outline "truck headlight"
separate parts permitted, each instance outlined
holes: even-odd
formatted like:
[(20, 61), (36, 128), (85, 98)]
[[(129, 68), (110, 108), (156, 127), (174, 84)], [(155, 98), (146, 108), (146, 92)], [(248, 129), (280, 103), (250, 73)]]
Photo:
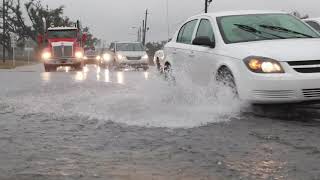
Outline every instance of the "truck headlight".
[(109, 53), (105, 53), (104, 55), (103, 53), (103, 60), (107, 62), (111, 61), (111, 55)]
[(83, 58), (83, 53), (81, 51), (77, 51), (75, 54), (75, 56), (78, 60), (79, 59)]
[(273, 59), (263, 57), (259, 57), (251, 56), (249, 57), (244, 59), (244, 61), (249, 70), (256, 73), (285, 73), (284, 70), (279, 62)]
[(146, 54), (142, 56), (143, 61), (144, 60), (148, 60), (149, 58), (150, 57)]
[(47, 60), (51, 58), (51, 53), (49, 52), (43, 52), (42, 55), (42, 59)]

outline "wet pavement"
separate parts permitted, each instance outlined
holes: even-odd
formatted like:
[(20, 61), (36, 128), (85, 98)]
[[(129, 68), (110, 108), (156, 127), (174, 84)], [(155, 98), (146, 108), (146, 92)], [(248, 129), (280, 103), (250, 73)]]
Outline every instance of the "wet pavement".
[(239, 102), (234, 102), (227, 98), (210, 98), (213, 90), (191, 85), (188, 80), (174, 86), (168, 83), (153, 69), (147, 72), (139, 71), (128, 71), (120, 72), (101, 69), (95, 66), (88, 66), (81, 72), (75, 72), (70, 69), (62, 68), (58, 72), (44, 73), (41, 65), (34, 65), (11, 70), (0, 70), (1, 89), (0, 96), (0, 180), (95, 180), (110, 179), (121, 180), (134, 179), (176, 180), (265, 179), (320, 180), (320, 114), (317, 105), (293, 107), (281, 111), (277, 109), (259, 112), (255, 109)]

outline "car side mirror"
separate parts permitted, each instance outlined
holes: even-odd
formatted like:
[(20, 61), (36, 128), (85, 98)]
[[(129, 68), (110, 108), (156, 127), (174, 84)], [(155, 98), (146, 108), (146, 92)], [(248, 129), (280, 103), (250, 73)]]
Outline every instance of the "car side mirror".
[(212, 39), (208, 38), (210, 37), (204, 36), (199, 36), (201, 37), (197, 37), (193, 40), (192, 44), (195, 45), (203, 46), (207, 46), (211, 48), (215, 48), (215, 42), (210, 40)]

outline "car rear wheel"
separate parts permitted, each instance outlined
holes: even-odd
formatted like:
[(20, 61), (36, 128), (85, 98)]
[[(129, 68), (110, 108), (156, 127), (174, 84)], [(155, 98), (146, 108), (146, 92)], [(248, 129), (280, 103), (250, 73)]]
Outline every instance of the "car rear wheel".
[(216, 82), (218, 83), (219, 87), (226, 88), (230, 90), (230, 92), (232, 92), (234, 98), (238, 98), (238, 92), (234, 78), (234, 77), (231, 71), (226, 67), (221, 67), (218, 71), (216, 77)]

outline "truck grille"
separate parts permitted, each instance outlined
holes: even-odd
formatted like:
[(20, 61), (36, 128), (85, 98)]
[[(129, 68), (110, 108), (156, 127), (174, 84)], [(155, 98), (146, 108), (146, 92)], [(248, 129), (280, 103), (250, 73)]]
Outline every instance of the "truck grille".
[(312, 60), (308, 61), (296, 61), (288, 62), (288, 63), (296, 72), (303, 73), (320, 73), (320, 60)]
[(133, 57), (127, 56), (127, 59), (130, 60), (140, 60), (141, 58), (141, 56), (135, 57)]
[(73, 53), (73, 47), (71, 46), (54, 46), (53, 49), (53, 57), (59, 58), (62, 57), (72, 57)]

